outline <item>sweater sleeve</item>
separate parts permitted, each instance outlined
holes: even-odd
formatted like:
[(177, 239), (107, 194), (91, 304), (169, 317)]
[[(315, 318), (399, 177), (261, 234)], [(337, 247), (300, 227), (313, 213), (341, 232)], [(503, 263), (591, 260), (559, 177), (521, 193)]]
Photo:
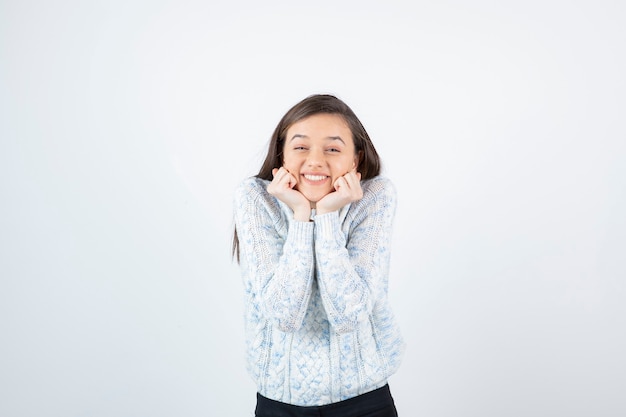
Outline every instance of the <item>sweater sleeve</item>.
[(395, 189), (390, 181), (379, 177), (370, 181), (362, 199), (354, 203), (348, 214), (354, 216), (352, 220), (356, 225), (347, 234), (342, 230), (338, 212), (327, 213), (315, 217), (315, 249), (318, 281), (323, 304), (330, 322), (336, 332), (343, 333), (355, 330), (360, 322), (367, 319), (377, 301), (386, 294), (387, 290), (392, 225), (396, 204), (396, 196)]
[(258, 308), (267, 319), (273, 320), (281, 331), (290, 332), (296, 331), (301, 327), (311, 294), (314, 266), (313, 242), (314, 224), (310, 222), (285, 221), (281, 214), (280, 207), (277, 201), (267, 193), (264, 182), (255, 178), (244, 181), (235, 194), (235, 225), (239, 241), (240, 257), (244, 271), (246, 290), (253, 293), (251, 298)]

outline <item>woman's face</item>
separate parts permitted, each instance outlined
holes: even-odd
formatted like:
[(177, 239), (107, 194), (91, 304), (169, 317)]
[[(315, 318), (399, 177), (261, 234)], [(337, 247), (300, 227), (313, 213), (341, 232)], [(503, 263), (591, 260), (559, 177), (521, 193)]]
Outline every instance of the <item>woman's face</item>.
[(301, 192), (310, 202), (315, 203), (328, 194), (334, 191), (333, 185), (336, 180), (356, 167), (358, 161), (352, 134), (346, 122), (340, 115), (322, 113), (307, 117), (293, 124), (287, 131), (283, 154), (284, 166), (296, 179), (297, 183), (294, 188)]

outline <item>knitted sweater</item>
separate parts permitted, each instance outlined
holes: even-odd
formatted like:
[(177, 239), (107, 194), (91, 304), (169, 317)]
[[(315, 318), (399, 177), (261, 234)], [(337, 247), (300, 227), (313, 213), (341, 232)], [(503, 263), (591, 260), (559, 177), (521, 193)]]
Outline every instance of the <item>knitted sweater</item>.
[(245, 293), (245, 322), (248, 372), (256, 383), (260, 394), (270, 399), (301, 406), (323, 405), (347, 399), (383, 386), (400, 365), (404, 344), (390, 307), (387, 296), (391, 233), (396, 203), (395, 189), (388, 179), (378, 177), (362, 182), (363, 198), (335, 212), (312, 216), (312, 222), (294, 221), (291, 208), (265, 191), (269, 182), (253, 177), (245, 180), (235, 192), (235, 221), (239, 242), (241, 269)]

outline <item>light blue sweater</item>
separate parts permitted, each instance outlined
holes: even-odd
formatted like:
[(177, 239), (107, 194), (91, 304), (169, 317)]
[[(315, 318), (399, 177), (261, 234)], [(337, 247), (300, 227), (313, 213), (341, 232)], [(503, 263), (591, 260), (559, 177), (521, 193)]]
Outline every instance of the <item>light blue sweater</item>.
[(377, 177), (362, 182), (363, 198), (337, 211), (312, 217), (312, 222), (295, 222), (291, 208), (265, 191), (269, 182), (256, 178), (246, 179), (237, 189), (235, 195), (235, 220), (239, 241), (242, 277), (245, 289), (245, 321), (247, 352), (247, 368), (262, 395), (271, 399), (300, 406), (323, 405), (347, 399), (383, 386), (400, 365), (404, 344), (389, 304), (387, 294), (392, 224), (396, 205), (396, 191), (389, 179)]

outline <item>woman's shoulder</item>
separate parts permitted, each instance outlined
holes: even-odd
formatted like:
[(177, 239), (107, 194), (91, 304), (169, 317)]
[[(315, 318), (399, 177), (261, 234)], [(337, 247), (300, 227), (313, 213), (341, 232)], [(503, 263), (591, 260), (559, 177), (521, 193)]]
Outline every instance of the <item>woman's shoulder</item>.
[(359, 213), (384, 212), (394, 213), (397, 202), (397, 199), (395, 186), (389, 178), (382, 176), (377, 176), (370, 179), (364, 180), (361, 183), (363, 193), (363, 197), (352, 205), (352, 211), (355, 216)]
[(267, 192), (267, 186), (270, 182), (254, 176), (246, 178), (240, 182), (235, 191), (235, 199), (239, 201), (248, 200), (256, 200), (260, 198), (262, 199), (266, 199), (270, 196)]
[(364, 180), (361, 185), (363, 191), (364, 197), (368, 196), (370, 198), (381, 198), (394, 199), (395, 201), (396, 195), (396, 189), (392, 181), (388, 178), (384, 176), (379, 175), (370, 179)]
[(363, 194), (362, 198), (352, 203), (347, 214), (348, 218), (356, 224), (365, 217), (373, 216), (378, 219), (387, 218), (393, 218), (397, 205), (396, 190), (394, 184), (389, 178), (382, 176), (377, 176), (370, 179), (364, 180), (361, 183)]

